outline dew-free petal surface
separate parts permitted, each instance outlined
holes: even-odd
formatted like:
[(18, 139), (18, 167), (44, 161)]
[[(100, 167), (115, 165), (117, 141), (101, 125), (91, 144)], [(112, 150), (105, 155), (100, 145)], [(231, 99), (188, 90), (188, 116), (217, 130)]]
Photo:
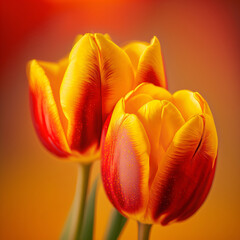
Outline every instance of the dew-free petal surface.
[(99, 63), (101, 79), (101, 91), (103, 119), (104, 122), (107, 116), (113, 109), (118, 100), (126, 94), (133, 88), (134, 80), (134, 75), (132, 66), (130, 61), (126, 53), (119, 47), (114, 43), (105, 37), (101, 34), (94, 34), (95, 40), (99, 53)]
[(160, 43), (156, 37), (154, 37), (151, 42), (149, 46), (146, 47), (139, 60), (136, 76), (136, 80), (137, 84), (136, 86), (143, 82), (146, 82), (154, 84), (154, 85), (162, 87), (167, 88), (167, 84), (166, 79), (164, 66), (161, 49)]
[(104, 160), (102, 164), (102, 169), (103, 181), (108, 197), (110, 194), (110, 199), (121, 212), (127, 216), (133, 216), (136, 218), (141, 218), (144, 212), (147, 203), (148, 197), (149, 160), (150, 146), (146, 133), (141, 123), (134, 114), (127, 114), (119, 126), (115, 126), (111, 132), (108, 131), (105, 141), (105, 146), (103, 156)]
[(194, 97), (194, 93), (188, 90), (181, 90), (179, 91), (178, 91), (173, 94), (173, 98), (172, 101), (179, 110), (186, 121), (188, 120), (195, 115), (200, 114), (202, 113), (202, 109), (200, 104), (196, 98)]
[[(186, 179), (182, 178), (182, 174), (187, 163), (193, 156), (202, 138), (203, 131), (204, 127), (204, 123), (202, 117), (198, 115), (192, 118), (180, 128), (174, 137), (172, 142), (169, 147), (163, 160), (160, 161), (158, 171), (153, 182), (150, 193), (149, 209), (150, 213), (155, 221), (166, 224), (168, 223), (164, 222), (165, 215), (168, 215), (171, 208), (174, 204), (179, 207), (179, 200), (182, 201), (186, 196), (185, 190), (187, 190), (185, 185), (181, 183)], [(191, 180), (189, 183), (191, 184)]]
[(60, 98), (63, 111), (68, 121), (68, 130), (67, 137), (71, 148), (81, 153), (91, 154), (98, 149), (100, 140), (102, 124), (102, 113), (101, 90), (101, 78), (99, 68), (99, 56), (97, 47), (94, 40), (90, 34), (86, 34), (76, 43), (70, 54), (68, 67), (64, 76), (60, 91)]
[[(29, 81), (30, 95), (30, 105), (32, 113), (32, 116), (35, 127), (40, 139), (45, 147), (50, 151), (59, 156), (64, 157), (69, 156), (70, 151), (64, 132), (59, 116), (59, 114), (55, 100), (53, 94), (51, 87), (50, 82), (44, 70), (36, 60), (33, 60), (28, 64), (27, 73)], [(49, 68), (56, 70), (56, 65), (48, 65)], [(56, 79), (52, 79), (53, 82)]]
[(155, 85), (147, 83), (144, 82), (138, 86), (130, 93), (125, 96), (126, 100), (139, 94), (145, 94), (150, 95), (153, 99), (162, 100), (170, 100), (172, 99), (172, 95), (164, 88), (155, 86)]
[(123, 47), (121, 48), (125, 51), (129, 57), (131, 61), (135, 71), (136, 72), (138, 67), (139, 59), (141, 56), (143, 52), (149, 44), (145, 42), (141, 42), (136, 41), (132, 42), (131, 42)]

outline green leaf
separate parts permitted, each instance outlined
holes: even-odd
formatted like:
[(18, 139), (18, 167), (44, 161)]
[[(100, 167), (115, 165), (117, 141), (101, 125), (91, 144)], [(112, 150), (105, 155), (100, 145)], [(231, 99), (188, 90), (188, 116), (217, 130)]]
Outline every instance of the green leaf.
[(107, 231), (105, 233), (104, 240), (117, 240), (123, 228), (124, 227), (127, 220), (127, 218), (126, 218), (119, 213), (116, 209), (113, 209), (111, 216), (108, 223)]
[(84, 217), (82, 229), (81, 238), (83, 240), (92, 240), (93, 238), (94, 219), (95, 207), (95, 203), (96, 193), (99, 177), (97, 177), (94, 182), (89, 196), (87, 200), (86, 208), (84, 212)]

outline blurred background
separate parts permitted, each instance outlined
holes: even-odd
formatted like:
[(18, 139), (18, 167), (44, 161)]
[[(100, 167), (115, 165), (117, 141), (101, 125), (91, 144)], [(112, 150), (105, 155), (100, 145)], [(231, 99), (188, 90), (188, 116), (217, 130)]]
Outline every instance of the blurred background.
[[(0, 240), (30, 239), (53, 240), (59, 237), (74, 195), (77, 172), (77, 166), (73, 163), (61, 160), (50, 154), (41, 144), (37, 137), (31, 121), (28, 98), (28, 84), (25, 71), (27, 61), (34, 58), (49, 61), (56, 61), (69, 52), (75, 37), (78, 33), (95, 32), (109, 33), (114, 41), (120, 45), (132, 40), (150, 41), (155, 34), (160, 40), (164, 57), (170, 93), (183, 88), (200, 92), (209, 103), (214, 116), (219, 138), (219, 155), (215, 178), (208, 198), (196, 214), (184, 222), (164, 227), (155, 224), (151, 233), (151, 239), (200, 239), (230, 239), (235, 240), (240, 239), (239, 217), (240, 213), (240, 159), (239, 155), (240, 91), (240, 36), (240, 8), (239, 1), (192, 1), (162, 0), (158, 1), (144, 0), (137, 1), (117, 0), (38, 0), (1, 0), (0, 5), (0, 132)], [(96, 222), (93, 239), (102, 239), (111, 207), (101, 184), (99, 184), (97, 201)], [(129, 221), (119, 239), (137, 239), (137, 224), (133, 221)], [(99, 171), (99, 161), (94, 165), (91, 183)]]

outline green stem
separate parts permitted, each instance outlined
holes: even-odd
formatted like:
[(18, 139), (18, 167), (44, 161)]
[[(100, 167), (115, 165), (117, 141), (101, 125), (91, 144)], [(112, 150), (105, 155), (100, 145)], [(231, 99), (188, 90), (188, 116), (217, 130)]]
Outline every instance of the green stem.
[(149, 238), (149, 236), (152, 225), (148, 224), (145, 224), (138, 222), (138, 240), (148, 240)]
[(84, 212), (84, 218), (82, 227), (81, 238), (83, 240), (92, 240), (93, 238), (94, 222), (95, 212), (95, 208), (96, 196), (97, 188), (99, 180), (99, 175), (95, 180), (92, 186), (89, 195), (88, 193), (87, 201)]
[(79, 164), (78, 169), (78, 175), (77, 179), (76, 190), (72, 208), (71, 219), (71, 225), (69, 231), (68, 237), (65, 239), (72, 240), (78, 240), (80, 239), (84, 214), (84, 209), (86, 200), (86, 196), (88, 187), (89, 176), (91, 165), (92, 164), (85, 165), (83, 164)]
[(118, 239), (118, 237), (122, 230), (127, 220), (124, 216), (123, 216), (115, 209), (113, 209), (111, 215), (111, 216), (108, 223), (107, 230), (104, 237), (104, 240), (114, 240)]

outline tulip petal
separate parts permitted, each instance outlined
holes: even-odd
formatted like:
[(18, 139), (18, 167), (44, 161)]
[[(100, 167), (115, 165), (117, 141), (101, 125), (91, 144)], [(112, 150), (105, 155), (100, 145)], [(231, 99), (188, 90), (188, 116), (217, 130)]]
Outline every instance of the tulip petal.
[(153, 100), (153, 99), (150, 95), (144, 94), (139, 94), (137, 95), (132, 97), (126, 101), (126, 105), (125, 109), (126, 113), (132, 113), (136, 114), (139, 109), (145, 104)]
[(38, 61), (39, 66), (43, 69), (46, 76), (49, 79), (53, 96), (57, 107), (59, 116), (65, 135), (67, 134), (67, 120), (63, 112), (62, 107), (60, 101), (60, 97), (59, 92), (63, 77), (65, 73), (66, 69), (68, 65), (68, 57), (64, 57), (66, 58), (61, 59), (58, 63), (41, 61)]
[(126, 94), (133, 88), (134, 76), (133, 69), (130, 61), (126, 53), (119, 47), (101, 34), (95, 34), (96, 43), (98, 47), (100, 53), (99, 57), (100, 57), (101, 86), (102, 107), (103, 117), (104, 122), (107, 116), (113, 109), (118, 100)]
[(107, 34), (104, 34), (104, 37), (109, 40), (113, 40), (112, 39), (109, 34), (105, 33)]
[(202, 139), (192, 158), (186, 163), (185, 170), (181, 175), (181, 179), (179, 179), (178, 186), (176, 186), (178, 193), (177, 194), (184, 196), (184, 197), (179, 196), (172, 202), (172, 206), (162, 221), (162, 224), (166, 224), (174, 220), (180, 221), (190, 217), (193, 213), (197, 211), (202, 204), (206, 198), (211, 187), (214, 174), (215, 170), (217, 154), (217, 136), (215, 126), (212, 118), (207, 115), (204, 115), (204, 130), (203, 134)]
[(157, 100), (152, 100), (144, 105), (138, 110), (137, 115), (139, 119), (143, 125), (146, 132), (151, 145), (150, 162), (149, 185), (150, 186), (153, 180), (158, 169), (158, 164), (160, 160), (164, 153), (162, 152), (163, 150), (160, 145), (159, 142), (161, 130), (161, 123), (162, 119), (161, 118), (163, 105), (161, 101)]
[[(194, 214), (204, 202), (211, 188), (215, 172), (217, 159), (217, 155), (214, 161), (213, 160), (214, 164), (213, 167), (207, 172), (206, 170), (206, 173), (201, 173), (203, 174), (201, 177), (201, 184), (196, 188), (188, 202), (184, 205), (185, 208), (183, 212), (179, 217), (178, 215), (177, 221), (182, 221), (188, 218)], [(189, 204), (188, 206), (186, 205)]]
[(145, 104), (138, 110), (137, 115), (144, 127), (148, 135), (149, 141), (150, 139), (151, 146), (155, 146), (154, 145), (158, 146), (159, 144), (160, 135), (161, 131), (161, 121), (162, 109), (163, 105), (161, 101), (157, 100), (153, 100)]
[(213, 117), (213, 115), (212, 114), (209, 106), (205, 99), (197, 92), (194, 92), (194, 98), (197, 99), (197, 100), (199, 103), (201, 107), (203, 113), (207, 114), (211, 117)]
[(73, 46), (84, 36), (82, 34), (78, 34), (75, 38), (73, 42)]
[[(150, 150), (150, 145), (144, 129), (137, 117), (133, 114), (125, 114), (125, 116), (117, 125), (111, 120), (105, 141), (103, 152), (102, 171), (103, 181), (107, 194), (110, 199), (120, 212), (127, 216), (133, 216), (136, 218), (140, 218), (144, 212), (148, 199), (149, 156)], [(112, 123), (114, 126), (110, 127)]]
[(151, 42), (151, 43), (144, 51), (141, 56), (139, 60), (138, 67), (136, 75), (136, 81), (137, 85), (136, 86), (143, 82), (148, 82), (160, 87), (167, 88), (167, 85), (165, 73), (163, 60), (162, 56), (160, 43), (156, 37), (154, 37)]
[[(197, 115), (184, 124), (178, 131), (175, 135), (172, 142), (169, 147), (164, 158), (160, 161), (158, 171), (152, 184), (150, 192), (149, 211), (153, 218), (156, 222), (161, 221), (163, 224), (165, 214), (167, 214), (169, 210), (174, 204), (178, 206), (179, 203), (176, 201), (185, 199), (185, 188), (179, 188), (182, 186), (181, 184), (187, 177), (182, 180), (183, 175), (186, 164), (191, 160), (194, 155), (196, 150), (201, 142), (204, 124), (201, 116)], [(191, 178), (187, 179), (189, 184), (193, 183)]]
[(152, 84), (148, 83), (142, 83), (131, 92), (131, 93), (126, 95), (125, 99), (127, 100), (133, 97), (138, 95), (139, 94), (146, 94), (150, 96), (154, 99), (161, 100), (167, 100), (171, 101), (172, 97), (172, 95), (164, 88), (158, 87)]
[[(121, 210), (119, 206), (118, 207), (118, 202), (114, 196), (114, 192), (112, 182), (114, 177), (113, 173), (115, 174), (112, 167), (113, 166), (113, 160), (114, 148), (117, 137), (118, 128), (126, 117), (128, 115), (126, 115), (124, 110), (125, 106), (123, 98), (116, 104), (116, 105), (111, 115), (112, 115), (110, 119), (109, 116), (105, 122), (105, 123), (103, 128), (101, 142), (102, 146), (101, 151), (102, 156), (101, 167), (102, 178), (105, 189), (106, 192), (109, 198), (109, 199), (116, 208), (121, 212)], [(107, 137), (107, 142), (106, 140)]]
[[(50, 151), (55, 154), (61, 157), (65, 157), (69, 155), (70, 151), (64, 132), (59, 116), (59, 114), (52, 90), (52, 85), (55, 85), (57, 78), (56, 76), (58, 73), (58, 66), (55, 64), (40, 62), (40, 65), (35, 59), (29, 62), (27, 69), (27, 73), (29, 81), (30, 91), (30, 99), (32, 115), (35, 128), (38, 134), (40, 139), (45, 147)], [(48, 76), (52, 78), (51, 84), (48, 78)]]
[(119, 183), (116, 183), (116, 189), (115, 194), (119, 194), (118, 189), (121, 191), (122, 201), (120, 202), (121, 208), (125, 211), (130, 212), (134, 212), (139, 211), (145, 206), (148, 199), (148, 187), (149, 165), (149, 161), (150, 147), (147, 136), (141, 124), (135, 115), (131, 114), (124, 121), (119, 129), (118, 135), (118, 139), (115, 146), (115, 153), (120, 154), (115, 161), (118, 161), (118, 171)]
[(101, 78), (99, 68), (99, 62), (98, 60), (99, 56), (97, 47), (94, 40), (90, 34), (86, 34), (76, 43), (71, 52), (69, 58), (69, 64), (65, 74), (63, 80), (60, 90), (60, 98), (63, 111), (68, 121), (68, 132), (67, 136), (71, 149), (76, 150), (85, 155), (91, 155), (96, 152), (99, 147), (102, 125), (102, 119), (101, 110), (102, 106), (101, 99)]
[(161, 119), (162, 119), (161, 128), (161, 134), (160, 141), (159, 141), (162, 145), (165, 151), (167, 150), (175, 134), (185, 122), (181, 114), (177, 108), (170, 102), (163, 100), (165, 101), (162, 101), (164, 105), (162, 110), (162, 114)]
[(186, 90), (182, 90), (175, 92), (173, 95), (173, 99), (172, 101), (177, 108), (178, 108), (182, 115), (185, 120), (186, 121), (187, 121), (192, 117), (195, 115), (204, 113), (202, 111), (202, 110), (201, 106), (197, 99), (194, 97), (194, 93), (190, 91)]
[(141, 56), (143, 52), (149, 44), (145, 42), (131, 42), (122, 48), (127, 54), (129, 57), (131, 61), (135, 71), (136, 72), (138, 67), (139, 59)]

